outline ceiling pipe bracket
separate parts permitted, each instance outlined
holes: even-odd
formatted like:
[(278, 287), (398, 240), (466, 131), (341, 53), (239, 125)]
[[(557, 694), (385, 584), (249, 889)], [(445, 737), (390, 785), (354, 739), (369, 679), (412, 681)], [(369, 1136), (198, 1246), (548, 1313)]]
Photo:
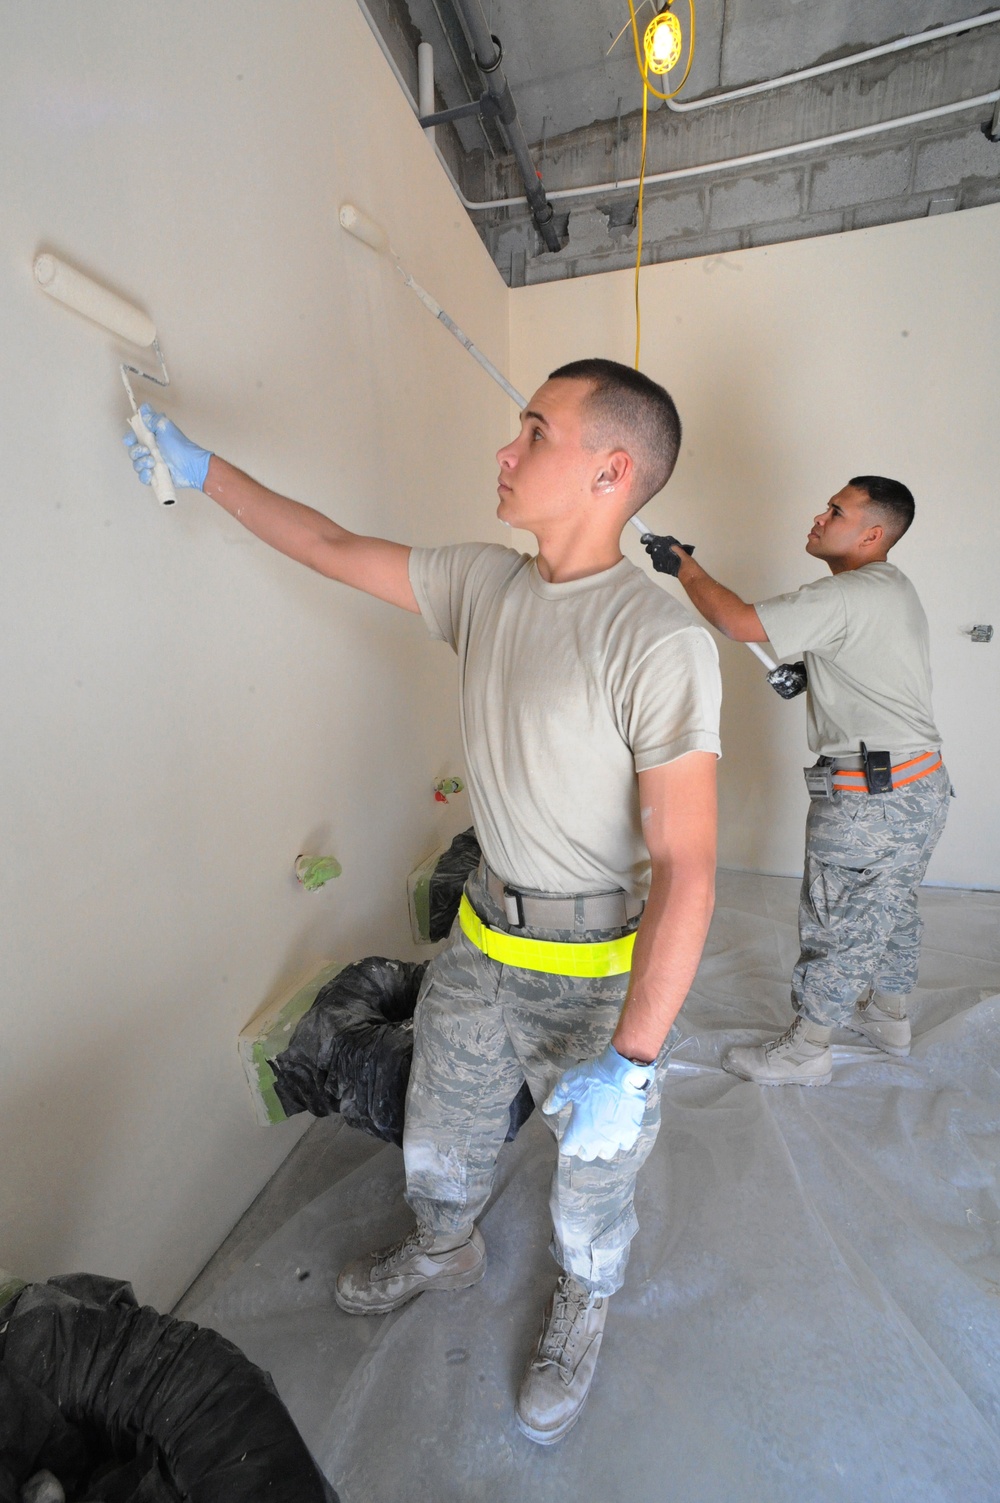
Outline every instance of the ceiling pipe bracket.
[(419, 117), (419, 123), (423, 129), (477, 115), (487, 119), (494, 118), (505, 119), (501, 102), (488, 92), (484, 92), (480, 98), (452, 108)]

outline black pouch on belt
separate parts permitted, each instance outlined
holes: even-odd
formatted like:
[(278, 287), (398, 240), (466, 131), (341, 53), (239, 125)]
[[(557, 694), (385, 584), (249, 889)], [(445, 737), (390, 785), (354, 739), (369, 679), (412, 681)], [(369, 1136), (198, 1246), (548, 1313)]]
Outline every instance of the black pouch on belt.
[(862, 740), (861, 751), (869, 795), (893, 792), (891, 755), (888, 751), (870, 750)]

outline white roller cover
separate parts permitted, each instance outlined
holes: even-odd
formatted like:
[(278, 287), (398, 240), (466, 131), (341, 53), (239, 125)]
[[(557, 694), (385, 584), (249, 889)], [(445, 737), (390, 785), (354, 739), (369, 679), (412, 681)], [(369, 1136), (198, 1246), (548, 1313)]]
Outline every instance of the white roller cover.
[(374, 221), (362, 213), (353, 205), (348, 203), (341, 207), (339, 216), (342, 227), (356, 238), (367, 244), (377, 252), (381, 253), (389, 250), (389, 243), (385, 231)]
[(34, 274), (39, 286), (51, 296), (97, 323), (126, 341), (142, 347), (151, 346), (156, 338), (156, 327), (148, 316), (118, 296), (51, 254), (41, 254), (34, 261)]

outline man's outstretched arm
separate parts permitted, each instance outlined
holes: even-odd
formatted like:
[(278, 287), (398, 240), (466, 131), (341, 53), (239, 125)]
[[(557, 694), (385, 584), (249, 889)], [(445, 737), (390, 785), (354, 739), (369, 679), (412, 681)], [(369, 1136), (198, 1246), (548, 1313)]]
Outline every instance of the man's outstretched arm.
[(746, 642), (766, 642), (767, 636), (754, 606), (743, 601), (740, 597), (717, 581), (679, 547), (670, 550), (679, 558), (680, 566), (676, 577), (701, 615), (731, 640)]
[[(408, 575), (409, 546), (352, 533), (321, 513), (268, 489), (218, 456), (193, 444), (170, 420), (143, 404), (141, 411), (177, 486), (201, 489), (245, 527), (270, 546), (322, 574), (415, 613), (419, 610)], [(147, 484), (153, 465), (149, 451), (130, 434), (124, 438), (137, 473)]]
[(270, 490), (218, 456), (212, 454), (203, 491), (253, 533), (270, 546), (323, 575), (416, 613), (419, 609), (408, 575), (409, 546), (350, 532), (316, 510)]

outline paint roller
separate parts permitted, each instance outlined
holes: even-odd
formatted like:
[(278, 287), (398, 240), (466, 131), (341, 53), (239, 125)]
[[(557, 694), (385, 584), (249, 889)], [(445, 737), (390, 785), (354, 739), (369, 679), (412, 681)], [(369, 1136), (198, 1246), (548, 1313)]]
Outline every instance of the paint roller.
[[(406, 271), (382, 227), (349, 202), (340, 208), (339, 217), (341, 225), (347, 232), (379, 254), (386, 254), (391, 258), (405, 284), (507, 394), (521, 411), (526, 405), (526, 400), (430, 295)], [(768, 669), (767, 680), (783, 698), (792, 698), (806, 687), (804, 666), (800, 664), (776, 664), (756, 643), (745, 643)], [(629, 519), (644, 541), (654, 535), (639, 517), (634, 515)]]
[(176, 503), (176, 496), (168, 468), (163, 460), (153, 436), (139, 412), (129, 377), (135, 375), (162, 387), (169, 386), (169, 378), (153, 322), (147, 315), (117, 295), (53, 255), (45, 253), (36, 257), (34, 264), (35, 281), (48, 295), (91, 320), (127, 343), (153, 350), (159, 362), (161, 374), (157, 375), (124, 362), (120, 365), (120, 374), (133, 411), (129, 423), (139, 442), (149, 449), (154, 462), (151, 483), (156, 498), (163, 506)]

